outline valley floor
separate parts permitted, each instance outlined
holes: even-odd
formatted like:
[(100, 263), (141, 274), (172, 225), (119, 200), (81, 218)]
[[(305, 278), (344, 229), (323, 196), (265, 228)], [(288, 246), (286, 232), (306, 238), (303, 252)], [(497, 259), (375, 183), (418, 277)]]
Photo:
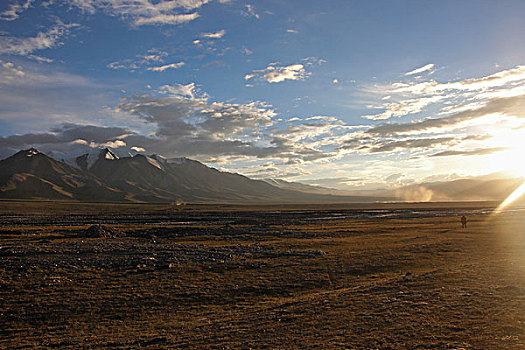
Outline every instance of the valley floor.
[[(354, 208), (229, 208), (188, 206), (179, 209), (160, 205), (90, 205), (25, 202), (2, 202), (0, 209), (0, 348), (13, 349), (39, 348), (158, 349), (188, 348), (217, 349), (305, 349), (309, 348), (398, 349), (525, 349), (525, 219), (523, 210), (494, 215), (481, 208), (450, 209), (402, 211), (390, 216), (391, 211), (369, 212)], [(469, 213), (468, 228), (462, 229), (458, 217), (463, 213)], [(97, 230), (87, 230), (92, 224), (104, 224)], [(98, 232), (111, 237), (92, 237)]]

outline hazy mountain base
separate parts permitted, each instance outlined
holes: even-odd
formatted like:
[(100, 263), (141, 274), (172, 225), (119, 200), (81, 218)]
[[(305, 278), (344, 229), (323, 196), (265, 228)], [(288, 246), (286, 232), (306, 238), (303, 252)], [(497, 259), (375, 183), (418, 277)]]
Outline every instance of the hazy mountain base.
[[(334, 215), (330, 212), (301, 210), (282, 211), (282, 207), (239, 211), (191, 207), (186, 211), (173, 211), (161, 206), (72, 206), (69, 212), (46, 211), (45, 204), (25, 205), (26, 213), (20, 213), (20, 203), (3, 205), (0, 258), (0, 347), (9, 348), (169, 348), (257, 348), (506, 349), (522, 349), (525, 345), (525, 236), (522, 212), (469, 217), (468, 229), (460, 229), (458, 217), (382, 220), (320, 220)], [(86, 229), (98, 222), (124, 233), (125, 238), (86, 238)]]
[[(279, 188), (318, 194), (326, 194), (344, 196), (359, 196), (363, 198), (389, 198), (396, 201), (423, 202), (434, 201), (502, 201), (524, 182), (525, 178), (517, 178), (505, 173), (495, 173), (495, 174), (444, 181), (425, 182), (391, 188), (379, 188), (372, 190), (361, 189), (345, 190), (308, 185), (296, 182), (290, 182), (277, 179), (266, 179), (265, 181)], [(385, 183), (383, 187), (393, 187), (390, 183)]]

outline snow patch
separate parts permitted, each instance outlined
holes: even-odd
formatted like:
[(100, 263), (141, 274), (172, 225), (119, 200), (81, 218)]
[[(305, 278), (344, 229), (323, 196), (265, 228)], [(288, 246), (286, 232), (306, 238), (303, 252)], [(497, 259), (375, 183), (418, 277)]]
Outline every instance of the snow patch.
[(164, 170), (164, 167), (161, 166), (158, 161), (152, 158), (153, 157), (146, 156), (146, 160), (152, 165), (161, 170)]
[(33, 149), (29, 149), (26, 155), (27, 157), (31, 157), (40, 153), (36, 150), (32, 148)]
[(118, 159), (118, 157), (110, 152), (107, 152), (105, 155), (105, 159), (112, 160)]

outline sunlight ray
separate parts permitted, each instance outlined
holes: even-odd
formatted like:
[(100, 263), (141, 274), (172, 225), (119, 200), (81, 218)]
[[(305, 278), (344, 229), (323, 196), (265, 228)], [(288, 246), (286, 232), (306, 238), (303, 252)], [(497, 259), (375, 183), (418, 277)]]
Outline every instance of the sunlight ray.
[(499, 213), (519, 198), (525, 193), (525, 182), (524, 182), (501, 203), (495, 211), (495, 213)]

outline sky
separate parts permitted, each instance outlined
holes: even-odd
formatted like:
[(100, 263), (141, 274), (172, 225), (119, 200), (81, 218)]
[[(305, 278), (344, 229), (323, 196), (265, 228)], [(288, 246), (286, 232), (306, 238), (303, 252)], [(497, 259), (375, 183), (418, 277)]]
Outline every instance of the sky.
[(504, 172), (525, 176), (525, 62), (525, 1), (452, 0), (448, 1), (251, 0), (6, 0), (0, 2), (0, 158), (30, 147), (52, 154), (81, 154), (98, 147), (110, 147), (120, 154), (160, 154), (166, 157), (190, 157), (222, 170), (241, 173), (253, 178), (275, 178), (343, 189), (372, 189)]

